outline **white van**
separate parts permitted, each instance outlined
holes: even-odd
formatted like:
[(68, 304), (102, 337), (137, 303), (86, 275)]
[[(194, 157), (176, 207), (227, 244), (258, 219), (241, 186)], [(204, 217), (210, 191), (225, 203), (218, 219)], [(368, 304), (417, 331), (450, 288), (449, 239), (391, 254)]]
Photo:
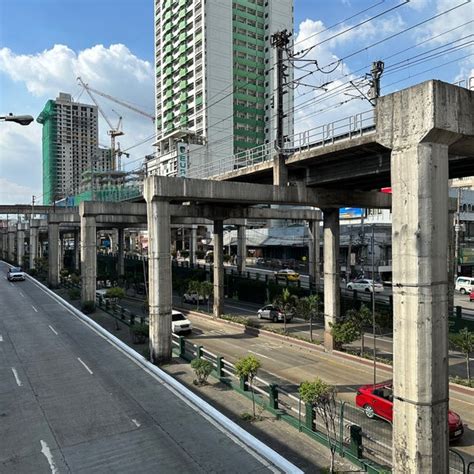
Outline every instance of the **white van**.
[(458, 277), (456, 280), (455, 286), (455, 290), (460, 292), (462, 294), (468, 294), (473, 290), (474, 286), (474, 278), (472, 277)]

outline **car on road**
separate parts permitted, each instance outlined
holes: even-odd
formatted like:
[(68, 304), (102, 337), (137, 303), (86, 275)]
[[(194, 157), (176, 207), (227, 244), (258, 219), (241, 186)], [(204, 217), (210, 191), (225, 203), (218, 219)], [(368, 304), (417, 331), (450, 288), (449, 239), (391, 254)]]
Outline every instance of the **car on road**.
[(383, 292), (383, 284), (377, 282), (373, 282), (373, 280), (369, 279), (358, 279), (348, 282), (346, 288), (349, 290), (363, 291), (369, 293), (371, 293), (374, 289), (375, 293)]
[(207, 301), (207, 299), (203, 296), (195, 292), (187, 292), (183, 295), (183, 299), (185, 303), (195, 304), (199, 303), (203, 303)]
[[(377, 416), (391, 423), (393, 420), (393, 385), (391, 380), (373, 385), (373, 384), (363, 386), (358, 389), (356, 397), (356, 405), (362, 408), (368, 418), (373, 418)], [(455, 441), (461, 438), (464, 432), (464, 427), (461, 419), (459, 415), (451, 410), (449, 410), (448, 415), (449, 437), (450, 441)]]
[(11, 267), (8, 271), (7, 273), (7, 277), (8, 281), (12, 282), (13, 281), (24, 281), (25, 279), (25, 272), (19, 267)]
[(191, 333), (192, 329), (192, 325), (191, 321), (186, 318), (181, 312), (172, 309), (172, 331), (176, 334)]
[(274, 275), (276, 280), (280, 280), (281, 279), (289, 281), (298, 281), (300, 278), (300, 274), (291, 269), (281, 269), (283, 270), (276, 271)]
[[(274, 322), (283, 322), (285, 318), (285, 314), (278, 306), (272, 305), (267, 305), (258, 310), (257, 315), (258, 319), (266, 319), (270, 320)], [(286, 314), (286, 322), (290, 322), (293, 317), (293, 313), (288, 313), (290, 314)]]
[(474, 288), (474, 278), (461, 276), (456, 279), (455, 286), (455, 290), (460, 292), (462, 294), (469, 294)]
[(474, 301), (474, 288), (470, 293), (469, 298), (471, 303), (472, 302)]

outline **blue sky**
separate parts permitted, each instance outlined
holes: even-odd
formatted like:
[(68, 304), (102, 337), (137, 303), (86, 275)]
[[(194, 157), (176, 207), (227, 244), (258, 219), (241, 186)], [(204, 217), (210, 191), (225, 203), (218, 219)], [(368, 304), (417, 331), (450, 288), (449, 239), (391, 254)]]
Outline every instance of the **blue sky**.
[[(304, 82), (314, 86), (329, 83), (326, 93), (301, 85), (295, 90), (295, 125), (297, 130), (310, 128), (370, 108), (368, 102), (357, 97), (360, 92), (344, 84), (353, 79), (363, 91), (366, 84), (361, 78), (373, 60), (386, 58), (399, 53), (386, 61), (386, 71), (382, 79), (382, 92), (387, 93), (433, 77), (451, 82), (474, 75), (473, 46), (473, 2), (467, 3), (454, 11), (388, 40), (386, 38), (434, 15), (463, 4), (466, 0), (411, 0), (408, 4), (401, 0), (295, 0), (295, 52), (318, 44), (308, 52), (306, 58), (316, 59), (321, 67), (334, 63), (338, 68), (331, 74), (311, 73)], [(77, 95), (80, 90), (74, 78), (80, 74), (96, 88), (139, 105), (144, 110), (153, 112), (153, 0), (0, 0), (0, 113), (29, 113), (36, 117), (46, 101), (62, 91)], [(25, 128), (3, 122), (0, 126), (0, 202), (31, 201), (31, 194), (41, 195), (41, 128), (37, 123)], [(152, 122), (131, 112), (123, 111), (125, 134), (121, 141), (122, 149), (130, 147), (154, 133)], [(137, 166), (142, 156), (153, 151), (149, 140), (144, 145), (133, 148), (130, 167)], [(101, 123), (100, 143), (107, 145), (106, 125)], [(446, 48), (446, 53), (429, 59), (430, 51), (441, 52), (433, 48)], [(375, 15), (379, 17), (349, 31), (344, 31)], [(113, 119), (112, 105), (100, 102)], [(314, 34), (344, 20), (348, 20), (322, 33)], [(364, 50), (368, 46), (379, 41), (381, 45)], [(362, 51), (346, 59), (341, 59), (358, 50)], [(365, 13), (349, 18), (365, 9)], [(418, 53), (420, 62), (414, 65)], [(390, 7), (395, 10), (384, 14)]]

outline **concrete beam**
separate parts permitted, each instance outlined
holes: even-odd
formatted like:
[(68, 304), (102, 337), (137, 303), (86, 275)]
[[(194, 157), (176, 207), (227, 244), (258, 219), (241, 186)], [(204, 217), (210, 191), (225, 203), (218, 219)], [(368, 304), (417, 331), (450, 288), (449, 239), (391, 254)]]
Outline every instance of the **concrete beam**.
[(303, 185), (299, 186), (278, 186), (204, 180), (157, 176), (152, 176), (145, 179), (145, 194), (154, 198), (173, 202), (185, 202), (189, 201), (253, 205), (258, 204), (280, 204), (287, 205), (335, 208), (350, 206), (372, 208), (391, 208), (391, 196), (387, 194), (378, 192), (366, 192), (339, 190), (332, 190), (308, 188)]

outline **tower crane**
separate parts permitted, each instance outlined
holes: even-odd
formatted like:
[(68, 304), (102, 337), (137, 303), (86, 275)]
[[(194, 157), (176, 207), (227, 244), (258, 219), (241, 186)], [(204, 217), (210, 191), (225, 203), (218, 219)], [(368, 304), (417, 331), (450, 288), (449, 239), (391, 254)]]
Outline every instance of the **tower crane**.
[(79, 77), (77, 79), (80, 84), (88, 94), (91, 99), (104, 119), (107, 123), (109, 127), (108, 134), (111, 138), (111, 150), (112, 166), (112, 170), (116, 171), (116, 158), (115, 160), (116, 152), (115, 140), (117, 136), (125, 135), (121, 129), (122, 123), (122, 117), (120, 116), (116, 127), (114, 127), (109, 119), (102, 109), (99, 105), (92, 93), (92, 89)]

